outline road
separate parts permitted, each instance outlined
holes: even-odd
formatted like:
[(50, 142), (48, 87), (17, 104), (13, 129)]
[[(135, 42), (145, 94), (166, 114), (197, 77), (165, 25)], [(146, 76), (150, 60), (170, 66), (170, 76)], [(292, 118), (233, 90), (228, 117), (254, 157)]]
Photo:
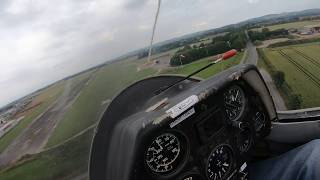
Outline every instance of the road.
[[(268, 72), (263, 69), (260, 69), (260, 72), (269, 90), (275, 104), (277, 110), (287, 110), (285, 103), (283, 99), (273, 81), (272, 78)], [(256, 48), (251, 41), (248, 41), (246, 49), (247, 53), (246, 59), (244, 59), (241, 63), (258, 65), (257, 64), (259, 55), (258, 57), (258, 54)]]
[(36, 119), (25, 129), (21, 133), (6, 149), (3, 153), (0, 154), (0, 167), (4, 167), (14, 162), (20, 158), (24, 155), (28, 154), (32, 154), (40, 152), (47, 142), (59, 120), (61, 120), (74, 100), (82, 88), (75, 89), (71, 89), (71, 80), (67, 80), (66, 84), (64, 88), (64, 91), (60, 97), (41, 115)]
[(247, 54), (246, 59), (241, 63), (252, 64), (257, 65), (258, 59), (258, 54), (256, 50), (256, 48), (251, 41), (248, 41), (246, 49), (247, 49), (247, 53), (246, 51)]

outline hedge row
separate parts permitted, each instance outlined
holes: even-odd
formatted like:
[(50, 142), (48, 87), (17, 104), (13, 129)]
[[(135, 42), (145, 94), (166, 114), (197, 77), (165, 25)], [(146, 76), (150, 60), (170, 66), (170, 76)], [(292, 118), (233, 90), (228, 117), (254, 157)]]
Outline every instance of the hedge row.
[(274, 48), (283, 46), (294, 45), (306, 43), (319, 42), (320, 42), (320, 38), (312, 38), (310, 39), (306, 39), (294, 40), (290, 40), (282, 42), (274, 43), (275, 44), (271, 44), (267, 47), (271, 48)]
[(301, 109), (302, 99), (301, 95), (294, 93), (292, 89), (289, 85), (285, 80), (285, 74), (281, 71), (277, 71), (276, 69), (271, 63), (266, 56), (262, 50), (263, 49), (258, 49), (258, 53), (261, 58), (266, 66), (275, 83), (281, 94), (284, 98), (286, 105), (288, 109)]

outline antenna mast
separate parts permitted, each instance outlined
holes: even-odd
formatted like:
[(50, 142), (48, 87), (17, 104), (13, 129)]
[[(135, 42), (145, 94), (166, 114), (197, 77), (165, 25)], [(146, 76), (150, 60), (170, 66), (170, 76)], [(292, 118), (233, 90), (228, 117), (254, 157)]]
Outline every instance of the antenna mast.
[(161, 0), (158, 0), (158, 4), (156, 14), (154, 23), (153, 28), (151, 39), (150, 45), (149, 47), (148, 58), (147, 62), (151, 62), (150, 61), (152, 50), (153, 41), (156, 27), (157, 22), (159, 13), (160, 12)]

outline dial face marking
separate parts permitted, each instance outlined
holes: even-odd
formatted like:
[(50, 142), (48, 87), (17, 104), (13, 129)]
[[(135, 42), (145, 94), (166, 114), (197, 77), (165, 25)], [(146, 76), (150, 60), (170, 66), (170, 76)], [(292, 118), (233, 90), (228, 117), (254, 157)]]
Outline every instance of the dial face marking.
[(148, 166), (153, 172), (160, 173), (165, 173), (171, 171), (174, 167), (173, 165), (176, 160), (180, 154), (181, 149), (179, 140), (176, 136), (170, 133), (165, 133), (155, 138), (155, 139), (150, 145), (147, 149), (147, 150), (145, 154), (145, 160)]
[(226, 175), (231, 172), (231, 168), (230, 164), (232, 163), (233, 159), (232, 151), (230, 147), (226, 145), (221, 145), (211, 152), (207, 162), (207, 168), (206, 173), (207, 171), (207, 177), (211, 180), (219, 180), (225, 178)]
[(235, 85), (226, 90), (223, 95), (224, 97), (224, 102), (225, 110), (227, 117), (231, 120), (236, 120), (241, 115), (244, 110), (245, 106), (245, 96), (243, 91), (239, 86)]
[(222, 166), (228, 167), (230, 165), (226, 163), (226, 162), (222, 164), (224, 165)]

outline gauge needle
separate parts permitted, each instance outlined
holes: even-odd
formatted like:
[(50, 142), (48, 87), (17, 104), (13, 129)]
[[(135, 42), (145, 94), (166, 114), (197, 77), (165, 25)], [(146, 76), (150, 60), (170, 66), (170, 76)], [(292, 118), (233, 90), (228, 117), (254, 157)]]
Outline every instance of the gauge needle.
[(156, 142), (159, 146), (161, 151), (162, 149), (163, 151), (163, 148), (159, 142), (160, 141), (156, 141)]

